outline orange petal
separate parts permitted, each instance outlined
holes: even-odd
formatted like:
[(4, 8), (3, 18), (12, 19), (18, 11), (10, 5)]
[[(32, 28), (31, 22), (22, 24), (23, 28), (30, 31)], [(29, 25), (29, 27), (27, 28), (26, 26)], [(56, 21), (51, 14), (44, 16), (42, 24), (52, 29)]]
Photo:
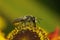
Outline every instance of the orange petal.
[(59, 28), (57, 26), (55, 30), (55, 31), (49, 34), (48, 36), (50, 40), (57, 40), (59, 32)]

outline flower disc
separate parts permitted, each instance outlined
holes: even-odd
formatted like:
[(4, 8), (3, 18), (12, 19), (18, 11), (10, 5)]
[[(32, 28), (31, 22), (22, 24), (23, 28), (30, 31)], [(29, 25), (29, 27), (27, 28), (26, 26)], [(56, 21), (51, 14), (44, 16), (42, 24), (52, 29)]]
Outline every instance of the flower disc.
[(8, 36), (8, 39), (11, 40), (48, 40), (47, 33), (46, 31), (36, 25), (35, 21), (35, 17), (27, 16), (27, 18), (24, 18), (15, 20), (13, 24), (14, 24), (15, 28)]

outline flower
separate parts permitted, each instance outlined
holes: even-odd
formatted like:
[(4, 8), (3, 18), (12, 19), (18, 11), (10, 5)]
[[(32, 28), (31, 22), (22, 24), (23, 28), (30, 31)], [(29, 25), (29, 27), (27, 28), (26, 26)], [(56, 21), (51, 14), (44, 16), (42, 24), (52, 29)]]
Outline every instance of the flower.
[(49, 34), (48, 36), (50, 40), (60, 40), (59, 33), (59, 27), (56, 27), (55, 31)]

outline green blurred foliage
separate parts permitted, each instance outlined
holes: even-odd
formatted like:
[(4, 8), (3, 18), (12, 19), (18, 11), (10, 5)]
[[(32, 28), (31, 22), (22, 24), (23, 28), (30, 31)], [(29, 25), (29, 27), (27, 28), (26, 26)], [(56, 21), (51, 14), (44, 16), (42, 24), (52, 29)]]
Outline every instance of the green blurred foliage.
[[(40, 1), (38, 2), (36, 0), (0, 0), (0, 10), (3, 12), (4, 15), (7, 17), (7, 16), (10, 22), (13, 21), (15, 18), (18, 18), (22, 16), (25, 16), (25, 15), (32, 15), (38, 18), (42, 18), (42, 20), (40, 20), (40, 24), (39, 25), (40, 25), (40, 27), (44, 28), (45, 30), (47, 30), (48, 32), (51, 32), (52, 30), (54, 30), (57, 25), (60, 25), (60, 20), (59, 19), (60, 19), (60, 17), (57, 17), (56, 13), (57, 14), (57, 12), (55, 10), (51, 10), (48, 6), (44, 4), (44, 2)], [(10, 27), (10, 25), (9, 26), (10, 28), (9, 29), (7, 28), (8, 32), (9, 32), (9, 29), (11, 30), (10, 28), (12, 28), (12, 26)], [(44, 1), (47, 2), (47, 1)], [(0, 14), (1, 14), (1, 13)], [(11, 24), (11, 23), (10, 23)], [(6, 33), (7, 33), (7, 32)]]

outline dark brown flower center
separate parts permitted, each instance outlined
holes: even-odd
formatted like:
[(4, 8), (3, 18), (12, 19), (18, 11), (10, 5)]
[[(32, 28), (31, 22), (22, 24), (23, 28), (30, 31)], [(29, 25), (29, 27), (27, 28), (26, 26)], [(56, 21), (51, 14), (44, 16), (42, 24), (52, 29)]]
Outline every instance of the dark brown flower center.
[(36, 32), (33, 32), (29, 30), (23, 30), (18, 33), (19, 34), (14, 35), (14, 36), (13, 40), (40, 40), (40, 36), (39, 38)]

